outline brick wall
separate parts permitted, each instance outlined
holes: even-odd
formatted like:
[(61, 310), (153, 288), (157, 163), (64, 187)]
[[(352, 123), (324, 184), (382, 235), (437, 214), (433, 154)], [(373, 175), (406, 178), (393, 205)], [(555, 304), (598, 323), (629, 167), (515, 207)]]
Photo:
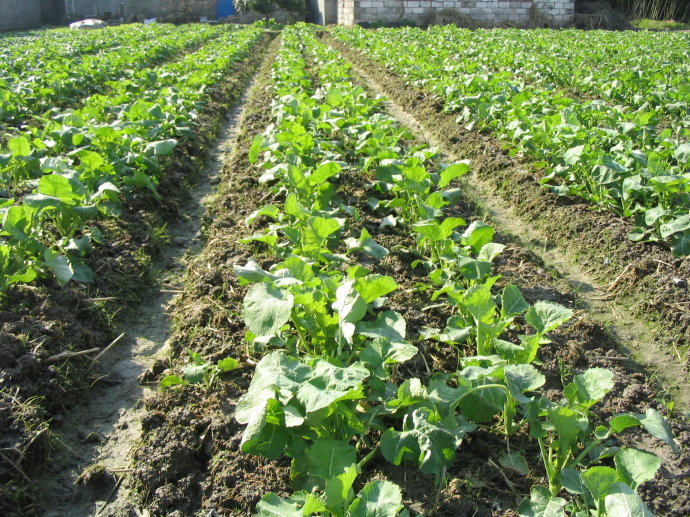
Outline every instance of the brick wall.
[[(359, 0), (338, 0), (338, 23), (342, 25), (350, 26), (354, 25), (355, 21), (355, 5), (359, 9)], [(364, 20), (357, 19), (358, 22)]]
[(574, 0), (338, 0), (338, 24), (351, 25), (355, 23), (380, 21), (391, 22), (403, 20), (409, 20), (419, 23), (425, 22), (432, 11), (452, 8), (463, 14), (484, 22), (493, 23), (510, 23), (521, 26), (528, 22), (532, 5), (538, 7), (550, 24), (556, 26), (564, 26), (572, 24), (574, 16)]

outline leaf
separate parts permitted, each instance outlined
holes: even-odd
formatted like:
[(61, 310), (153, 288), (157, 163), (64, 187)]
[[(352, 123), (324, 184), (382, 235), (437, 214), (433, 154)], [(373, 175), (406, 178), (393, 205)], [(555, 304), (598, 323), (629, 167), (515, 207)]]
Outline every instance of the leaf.
[(545, 334), (555, 329), (573, 317), (573, 311), (558, 304), (551, 302), (543, 301), (539, 301), (528, 309), (525, 315), (526, 321), (540, 334)]
[(564, 388), (564, 394), (568, 400), (578, 403), (586, 408), (588, 408), (603, 399), (614, 387), (614, 373), (604, 368), (590, 368), (582, 374), (575, 375), (573, 381)]
[[(506, 395), (503, 389), (495, 387), (489, 388), (482, 388), (472, 392), (464, 397), (458, 406), (462, 415), (470, 421), (476, 423), (487, 422), (503, 411), (506, 399)], [(471, 384), (473, 388), (491, 384), (497, 384), (495, 380), (485, 377)]]
[(218, 361), (216, 365), (220, 371), (225, 372), (231, 371), (239, 367), (239, 361), (231, 357), (227, 357)]
[(620, 433), (627, 428), (636, 426), (641, 425), (640, 419), (636, 416), (625, 414), (614, 416), (609, 422), (612, 434)]
[(514, 452), (503, 455), (499, 460), (499, 463), (504, 467), (515, 471), (522, 475), (527, 475), (529, 472), (529, 467), (524, 457), (521, 453), (517, 452)]
[(394, 343), (403, 343), (406, 336), (406, 322), (400, 313), (393, 311), (385, 311), (378, 314), (374, 322), (365, 321), (361, 322), (357, 325), (357, 331), (363, 335), (372, 338), (384, 338)]
[(248, 152), (248, 158), (249, 162), (253, 164), (257, 162), (264, 140), (264, 136), (260, 134), (253, 137), (252, 143)]
[(567, 491), (573, 494), (585, 494), (586, 488), (582, 480), (580, 472), (573, 468), (566, 467), (561, 470), (560, 477), (560, 482)]
[(274, 336), (278, 331), (290, 318), (294, 300), (292, 294), (263, 283), (252, 286), (245, 296), (243, 306), (243, 317), (250, 331), (257, 336)]
[(535, 367), (529, 364), (519, 364), (517, 365), (506, 365), (504, 368), (504, 373), (507, 385), (513, 397), (521, 403), (525, 403), (529, 401), (523, 394), (529, 391), (534, 391), (545, 384), (545, 376), (538, 371)]
[(63, 255), (60, 255), (54, 251), (49, 249), (46, 249), (43, 254), (45, 263), (50, 269), (54, 275), (60, 286), (65, 286), (73, 277), (74, 271), (68, 257)]
[(660, 226), (659, 229), (660, 234), (663, 239), (666, 239), (673, 234), (690, 230), (690, 214), (686, 214), (675, 218), (671, 221)]
[(604, 506), (606, 511), (606, 515), (612, 517), (654, 517), (636, 492), (631, 488), (623, 483), (618, 482), (614, 484), (610, 489), (604, 500)]
[(31, 152), (31, 146), (29, 140), (23, 136), (19, 136), (10, 139), (7, 144), (11, 154), (16, 157), (24, 156), (28, 156)]
[(580, 161), (581, 156), (584, 150), (585, 145), (581, 145), (574, 147), (565, 152), (563, 157), (566, 164), (573, 165)]
[(393, 343), (387, 339), (379, 338), (372, 342), (368, 343), (360, 353), (360, 360), (378, 377), (383, 380), (388, 380), (389, 375), (384, 367), (385, 365), (402, 363), (414, 357), (418, 351), (415, 346), (407, 343)]
[(344, 368), (333, 365), (324, 360), (318, 360), (308, 379), (300, 385), (296, 392), (296, 398), (304, 407), (307, 414), (315, 412), (325, 408), (334, 402), (339, 400), (364, 398), (361, 384), (369, 377), (369, 372), (362, 364), (356, 363)]
[(322, 163), (307, 179), (310, 184), (318, 186), (324, 183), (331, 177), (337, 174), (341, 171), (342, 167), (339, 163), (330, 161)]
[(245, 219), (245, 225), (249, 228), (258, 217), (263, 216), (269, 217), (274, 220), (277, 220), (280, 214), (279, 208), (273, 205), (263, 205), (260, 209), (253, 212)]
[(386, 248), (380, 245), (371, 237), (369, 233), (366, 229), (362, 229), (359, 240), (359, 244), (364, 252), (373, 257), (379, 260), (381, 260), (387, 256), (389, 252)]
[(588, 489), (596, 502), (598, 508), (602, 502), (604, 498), (609, 492), (612, 486), (620, 480), (618, 473), (613, 468), (602, 466), (596, 466), (588, 469), (581, 474), (582, 481)]
[(285, 423), (285, 415), (281, 403), (274, 398), (268, 398), (265, 404), (256, 411), (252, 413), (248, 421), (242, 437), (241, 448), (243, 452), (262, 456), (268, 459), (275, 459), (282, 455), (288, 442), (289, 435)]
[(461, 239), (462, 244), (470, 247), (475, 255), (479, 254), (482, 247), (492, 241), (494, 234), (494, 229), (491, 227), (480, 221), (475, 221), (464, 232)]
[(505, 287), (501, 295), (501, 313), (502, 317), (511, 317), (520, 314), (529, 308), (529, 304), (525, 300), (518, 287), (511, 284)]
[(284, 499), (274, 493), (268, 493), (263, 496), (257, 505), (256, 510), (257, 510), (256, 517), (303, 517), (302, 505), (290, 499)]
[(159, 387), (164, 390), (177, 385), (182, 385), (186, 384), (185, 380), (177, 375), (166, 375), (159, 383)]
[(614, 458), (616, 469), (621, 477), (631, 488), (635, 489), (643, 483), (654, 479), (656, 473), (661, 465), (661, 460), (657, 455), (644, 451), (632, 448), (627, 448), (617, 453)]
[(644, 415), (640, 415), (639, 421), (652, 436), (667, 443), (672, 449), (674, 453), (678, 454), (678, 446), (673, 437), (672, 431), (666, 419), (654, 409), (648, 408)]
[(361, 490), (348, 509), (348, 517), (395, 517), (403, 509), (402, 498), (402, 493), (400, 487), (392, 482), (381, 480), (370, 482)]
[(341, 105), (346, 97), (346, 94), (340, 89), (336, 88), (332, 88), (327, 92), (325, 100), (328, 105), (335, 107)]
[(166, 139), (168, 140), (155, 141), (150, 143), (146, 145), (144, 152), (148, 155), (161, 156), (165, 156), (171, 154), (177, 145), (178, 142), (174, 139)]
[(309, 476), (321, 478), (327, 480), (346, 473), (356, 461), (356, 452), (354, 447), (343, 441), (335, 440), (327, 438), (320, 438), (315, 440), (312, 446), (307, 449), (307, 472)]
[(371, 274), (363, 277), (356, 278), (354, 286), (367, 304), (372, 302), (378, 298), (384, 296), (397, 289), (398, 286), (393, 277), (375, 274)]
[(672, 242), (672, 247), (674, 255), (681, 256), (690, 255), (690, 232), (683, 232), (683, 233), (674, 235)]
[(349, 280), (338, 287), (336, 291), (336, 300), (332, 305), (333, 309), (338, 313), (338, 319), (341, 332), (348, 343), (351, 343), (355, 330), (355, 324), (359, 321), (366, 315), (367, 307), (367, 303), (357, 291), (354, 286), (355, 281)]
[(443, 189), (450, 184), (452, 180), (465, 174), (470, 171), (469, 163), (465, 162), (458, 162), (443, 169), (440, 174), (440, 179), (437, 185), (439, 189)]
[(409, 461), (419, 464), (420, 471), (425, 474), (435, 474), (438, 483), (443, 468), (450, 467), (455, 456), (455, 452), (464, 437), (464, 430), (459, 427), (451, 427), (430, 422), (430, 411), (425, 408), (416, 409), (405, 417), (403, 424), (403, 432), (392, 429), (387, 430), (381, 437), (381, 452), (386, 459), (395, 465), (400, 465), (402, 461)]
[(354, 496), (352, 488), (359, 471), (357, 464), (352, 464), (345, 472), (335, 477), (326, 480), (325, 489), (326, 500), (328, 505), (332, 510), (336, 508), (343, 514), (346, 505)]
[(534, 486), (531, 490), (530, 500), (525, 499), (521, 502), (518, 508), (518, 513), (520, 517), (565, 517), (565, 513), (564, 508), (567, 503), (564, 499), (557, 497), (553, 497), (547, 488), (542, 486)]
[(690, 142), (686, 142), (681, 144), (675, 149), (674, 154), (675, 159), (681, 164), (690, 164)]
[(298, 389), (313, 373), (312, 368), (296, 359), (289, 356), (283, 351), (275, 351), (265, 355), (257, 365), (248, 390), (238, 401), (235, 411), (235, 418), (241, 425), (249, 422), (254, 414), (266, 405), (268, 399), (279, 397), (282, 402), (286, 404), (291, 401)]

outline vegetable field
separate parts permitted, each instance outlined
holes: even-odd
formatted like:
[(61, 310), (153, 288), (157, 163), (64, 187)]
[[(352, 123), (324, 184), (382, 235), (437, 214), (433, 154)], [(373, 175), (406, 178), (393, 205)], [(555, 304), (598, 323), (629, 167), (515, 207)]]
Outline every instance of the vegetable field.
[(0, 122), (3, 134), (0, 155), (0, 304), (0, 510), (8, 515), (479, 516), (677, 516), (690, 514), (687, 348), (690, 330), (690, 37), (686, 34), (497, 30), (320, 28), (304, 24), (282, 27), (261, 23), (249, 26), (124, 26), (93, 32), (36, 31), (0, 38)]

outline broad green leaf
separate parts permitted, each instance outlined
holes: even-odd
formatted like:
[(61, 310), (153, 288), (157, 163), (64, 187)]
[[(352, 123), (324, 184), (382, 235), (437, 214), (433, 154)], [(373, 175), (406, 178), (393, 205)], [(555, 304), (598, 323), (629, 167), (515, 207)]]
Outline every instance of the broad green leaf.
[(584, 145), (580, 145), (575, 147), (571, 148), (567, 151), (565, 153), (563, 157), (566, 164), (573, 165), (579, 162), (582, 154), (584, 150)]
[(511, 453), (505, 454), (499, 459), (499, 463), (504, 467), (515, 471), (522, 475), (527, 475), (530, 469), (524, 457), (521, 453), (517, 452), (513, 452)]
[(603, 399), (614, 387), (614, 373), (604, 368), (590, 368), (582, 374), (575, 375), (572, 382), (567, 385), (564, 389), (564, 394), (568, 400), (575, 402), (587, 408)]
[(65, 286), (73, 277), (74, 271), (68, 257), (64, 255), (60, 255), (54, 251), (46, 249), (43, 254), (45, 263), (53, 273), (56, 279), (61, 286)]
[(497, 243), (490, 242), (482, 246), (477, 256), (478, 260), (488, 261), (492, 261), (505, 249), (505, 245)]
[(492, 323), (496, 312), (496, 307), (490, 289), (483, 285), (476, 285), (466, 291), (463, 295), (462, 300), (462, 304), (476, 320), (486, 323)]
[(356, 462), (356, 452), (354, 447), (343, 441), (335, 440), (327, 438), (320, 438), (315, 440), (312, 446), (308, 448), (306, 453), (308, 466), (307, 471), (309, 476), (321, 478), (327, 480), (346, 473)]
[(573, 494), (585, 494), (587, 489), (582, 480), (580, 472), (572, 468), (566, 467), (561, 470), (560, 477), (560, 482), (567, 491)]
[(672, 235), (676, 233), (682, 232), (690, 230), (690, 214), (686, 214), (678, 217), (667, 223), (663, 224), (659, 227), (659, 231), (662, 238), (665, 239)]
[(679, 234), (674, 235), (671, 243), (674, 254), (680, 256), (690, 255), (690, 232), (684, 232)]
[(685, 142), (677, 147), (674, 152), (674, 156), (679, 163), (684, 164), (690, 164), (690, 142)]
[(509, 284), (504, 289), (501, 296), (501, 314), (503, 318), (514, 316), (522, 313), (529, 308), (529, 304), (525, 300), (519, 289), (515, 285)]
[(259, 134), (259, 135), (254, 136), (253, 140), (248, 153), (248, 158), (249, 162), (253, 164), (257, 162), (264, 140), (264, 136)]
[(413, 230), (419, 233), (426, 238), (432, 242), (436, 242), (444, 240), (446, 238), (446, 234), (440, 224), (434, 221), (425, 221), (421, 223), (417, 223), (413, 225)]
[(437, 185), (439, 189), (443, 189), (450, 184), (452, 180), (465, 174), (470, 170), (469, 164), (465, 162), (460, 162), (449, 166), (442, 170), (440, 174), (440, 179)]
[(281, 403), (273, 398), (268, 398), (263, 406), (255, 407), (256, 411), (251, 414), (243, 434), (241, 445), (241, 450), (247, 453), (259, 455), (268, 459), (274, 459), (282, 455), (289, 440), (289, 433), (285, 424), (285, 414)]
[(462, 244), (471, 248), (473, 253), (476, 255), (480, 253), (482, 247), (492, 241), (494, 234), (494, 229), (491, 227), (480, 221), (475, 221), (469, 226), (463, 234), (461, 240)]
[(357, 464), (353, 464), (344, 472), (334, 477), (326, 480), (325, 489), (326, 500), (329, 507), (332, 509), (336, 508), (344, 513), (345, 508), (347, 504), (354, 496), (352, 487), (358, 474), (358, 468)]
[(631, 488), (623, 483), (618, 482), (613, 485), (604, 499), (604, 505), (607, 517), (654, 517), (636, 492)]
[(386, 459), (395, 465), (400, 465), (402, 461), (409, 461), (419, 464), (420, 471), (425, 474), (434, 474), (439, 482), (442, 469), (451, 465), (455, 456), (455, 452), (464, 437), (464, 430), (459, 427), (455, 428), (430, 422), (430, 411), (425, 408), (420, 408), (405, 417), (402, 432), (391, 429), (387, 430), (381, 437), (381, 452)]
[(609, 492), (615, 483), (620, 482), (620, 477), (616, 471), (610, 467), (600, 466), (596, 466), (588, 469), (581, 474), (582, 480), (594, 499), (598, 507), (603, 503), (603, 499)]
[(39, 193), (57, 198), (68, 204), (72, 204), (83, 197), (80, 193), (75, 192), (72, 182), (66, 177), (56, 174), (49, 174), (40, 178), (38, 182), (38, 189)]
[(227, 357), (218, 361), (216, 364), (220, 371), (224, 372), (231, 371), (235, 369), (239, 366), (239, 361), (231, 357)]
[(263, 408), (266, 404), (268, 399), (279, 397), (282, 402), (286, 404), (292, 399), (299, 388), (312, 374), (312, 368), (296, 359), (289, 356), (283, 351), (275, 351), (265, 355), (257, 365), (248, 390), (238, 401), (235, 411), (235, 419), (242, 424), (248, 423), (252, 416)]
[(639, 418), (636, 416), (625, 414), (614, 416), (609, 422), (612, 434), (619, 433), (628, 428), (636, 426), (641, 425)]
[[(506, 395), (503, 389), (496, 387), (482, 388), (472, 392), (464, 397), (458, 405), (461, 414), (470, 421), (477, 423), (488, 422), (503, 411), (506, 400)], [(484, 378), (479, 381), (471, 383), (473, 388), (497, 383), (498, 382), (490, 378)]]
[(403, 509), (401, 488), (397, 485), (386, 480), (380, 481), (369, 482), (359, 493), (348, 509), (348, 517), (395, 517)]
[(327, 407), (336, 400), (363, 398), (362, 383), (369, 375), (369, 371), (362, 365), (357, 363), (344, 368), (333, 365), (324, 360), (319, 360), (307, 380), (300, 385), (296, 392), (296, 397), (304, 407), (307, 413), (312, 413)]
[(249, 228), (258, 217), (263, 216), (269, 217), (274, 220), (277, 220), (280, 214), (279, 208), (273, 205), (264, 205), (260, 209), (253, 212), (245, 219), (245, 225)]
[(364, 277), (357, 278), (354, 285), (356, 289), (367, 304), (372, 302), (378, 298), (384, 296), (397, 289), (398, 286), (393, 277), (375, 274), (371, 274)]
[(31, 146), (29, 140), (22, 136), (10, 138), (7, 144), (11, 154), (16, 157), (23, 156), (28, 156), (31, 152)]
[(525, 315), (526, 321), (540, 334), (545, 334), (555, 329), (573, 317), (573, 311), (558, 304), (551, 302), (543, 301), (539, 301), (528, 309)]
[(389, 375), (384, 366), (390, 364), (397, 364), (402, 363), (410, 359), (416, 355), (418, 351), (414, 345), (399, 342), (393, 343), (387, 339), (377, 338), (372, 342), (368, 343), (360, 353), (360, 360), (378, 377), (384, 380), (388, 380)]
[(652, 436), (667, 443), (672, 449), (674, 453), (678, 454), (678, 446), (673, 437), (672, 431), (667, 421), (659, 412), (652, 408), (648, 408), (645, 414), (639, 416), (639, 421)]
[(518, 508), (518, 513), (520, 517), (565, 517), (565, 513), (564, 508), (567, 503), (564, 499), (557, 497), (553, 497), (547, 488), (542, 486), (534, 486), (531, 490), (531, 494), (530, 499), (526, 499), (521, 502)]
[(346, 94), (340, 89), (336, 88), (332, 88), (327, 92), (325, 100), (327, 104), (331, 106), (336, 107), (342, 104), (346, 97)]
[(480, 280), (486, 276), (491, 274), (493, 267), (493, 263), (489, 261), (476, 260), (469, 257), (459, 256), (456, 261), (457, 267), (459, 272), (465, 279), (472, 280)]
[(357, 325), (357, 329), (360, 334), (372, 338), (384, 338), (394, 343), (403, 343), (406, 336), (406, 322), (400, 313), (393, 311), (385, 311), (378, 314), (374, 322), (365, 321), (361, 322)]
[(545, 376), (538, 371), (535, 367), (529, 364), (519, 364), (517, 365), (506, 365), (504, 368), (504, 373), (507, 385), (513, 396), (520, 402), (527, 402), (526, 398), (522, 394), (527, 392), (536, 390), (545, 384)]
[(172, 153), (176, 146), (178, 142), (174, 139), (166, 139), (168, 140), (157, 141), (151, 142), (147, 144), (145, 149), (145, 153), (150, 155), (152, 154), (156, 156), (166, 156)]
[(309, 184), (316, 186), (323, 184), (325, 182), (331, 177), (339, 173), (342, 168), (340, 164), (335, 162), (325, 162), (318, 167), (308, 178)]
[(293, 295), (287, 292), (264, 283), (253, 285), (245, 296), (243, 306), (243, 317), (250, 331), (257, 336), (274, 336), (284, 324), (289, 321), (294, 301)]
[(617, 453), (614, 458), (616, 469), (623, 480), (634, 489), (643, 483), (652, 480), (661, 465), (661, 460), (657, 455), (644, 451), (632, 448), (627, 448)]
[(255, 517), (304, 517), (301, 504), (290, 499), (284, 499), (274, 493), (268, 493), (263, 496), (257, 505)]

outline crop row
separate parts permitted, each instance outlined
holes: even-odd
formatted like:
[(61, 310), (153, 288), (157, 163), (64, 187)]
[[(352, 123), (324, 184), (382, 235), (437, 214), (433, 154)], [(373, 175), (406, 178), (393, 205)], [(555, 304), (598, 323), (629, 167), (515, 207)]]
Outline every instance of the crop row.
[(35, 69), (29, 68), (18, 74), (4, 74), (0, 80), (0, 122), (18, 126), (31, 115), (39, 115), (51, 108), (77, 107), (84, 96), (94, 92), (107, 90), (107, 82), (148, 67), (160, 61), (221, 35), (227, 30), (226, 26), (193, 26), (180, 28), (170, 31), (166, 29), (151, 29), (151, 33), (139, 32), (137, 37), (106, 52), (74, 56), (70, 59), (49, 59), (41, 61), (42, 65)]
[(683, 34), (638, 33), (588, 32), (573, 30), (558, 31), (557, 36), (550, 30), (523, 31), (514, 29), (468, 31), (447, 27), (433, 27), (424, 33), (411, 28), (396, 31), (396, 38), (403, 38), (406, 44), (415, 47), (431, 46), (440, 52), (431, 57), (442, 67), (447, 53), (459, 54), (460, 64), (468, 72), (510, 70), (512, 74), (527, 82), (542, 85), (549, 89), (566, 89), (575, 95), (586, 94), (647, 111), (655, 111), (660, 116), (675, 119), (685, 127), (690, 127), (690, 84), (687, 79), (690, 74), (690, 38)]
[[(676, 254), (690, 254), (690, 175), (687, 171), (690, 164), (690, 129), (674, 118), (668, 128), (652, 107), (633, 109), (624, 105), (611, 105), (601, 99), (581, 100), (517, 78), (510, 67), (496, 72), (477, 66), (477, 55), (488, 52), (478, 39), (467, 54), (449, 50), (442, 41), (444, 33), (411, 32), (426, 44), (410, 45), (410, 32), (349, 30), (337, 29), (335, 35), (347, 44), (362, 51), (417, 87), (431, 92), (442, 100), (445, 110), (458, 114), (457, 121), (468, 129), (484, 129), (492, 131), (498, 138), (511, 141), (514, 153), (522, 153), (530, 157), (536, 166), (544, 169), (543, 183), (560, 195), (578, 195), (623, 216), (634, 218), (637, 227), (628, 235), (633, 241), (668, 240)], [(687, 96), (687, 84), (679, 84), (676, 91), (679, 98)], [(541, 59), (550, 64), (554, 59), (545, 54)], [(553, 39), (561, 33), (551, 32)]]
[(108, 27), (98, 31), (92, 31), (61, 29), (44, 30), (35, 32), (7, 35), (0, 39), (0, 76), (4, 77), (7, 74), (17, 74), (22, 75), (31, 70), (38, 72), (42, 69), (50, 66), (50, 61), (73, 58), (81, 55), (92, 54), (113, 49), (132, 41), (141, 41), (152, 35), (162, 36), (175, 30), (174, 26), (170, 25), (156, 24), (153, 28), (140, 24), (132, 24), (118, 27)]
[(0, 293), (16, 282), (30, 282), (50, 271), (61, 285), (73, 280), (90, 281), (93, 274), (82, 259), (103, 238), (94, 222), (101, 216), (118, 215), (123, 198), (136, 189), (148, 189), (156, 198), (158, 178), (164, 173), (161, 160), (172, 153), (178, 138), (192, 136), (197, 117), (214, 90), (234, 64), (248, 55), (264, 34), (259, 27), (229, 30), (192, 54), (157, 69), (144, 69), (134, 73), (128, 80), (112, 83), (109, 95), (95, 95), (86, 100), (82, 109), (55, 114), (41, 127), (29, 127), (20, 135), (9, 139), (0, 160), (0, 215), (2, 222), (0, 237)]
[[(462, 195), (452, 182), (470, 170), (467, 163), (440, 165), (431, 149), (406, 145), (411, 136), (382, 111), (381, 99), (374, 99), (352, 82), (348, 66), (335, 51), (319, 43), (307, 27), (290, 27), (283, 32), (283, 43), (273, 68), (275, 97), (271, 104), (272, 124), (253, 140), (248, 159), (260, 169), (260, 181), (282, 205), (264, 205), (244, 221), (253, 233), (241, 241), (260, 250), (273, 264), (265, 270), (254, 260), (235, 268), (241, 284), (249, 285), (243, 304), (249, 353), (261, 355), (249, 388), (236, 406), (235, 417), (245, 427), (240, 449), (271, 459), (286, 455), (291, 458), (291, 478), (298, 491), (288, 498), (267, 493), (257, 507), (258, 515), (392, 516), (405, 514), (400, 487), (388, 481), (370, 481), (356, 495), (352, 488), (366, 464), (379, 456), (393, 465), (410, 464), (433, 478), (439, 491), (466, 435), (480, 426), (506, 439), (502, 465), (524, 475), (533, 467), (543, 469), (549, 486), (536, 486), (519, 508), (521, 515), (565, 515), (565, 511), (580, 515), (644, 515), (647, 510), (634, 489), (654, 476), (660, 459), (642, 450), (616, 446), (612, 436), (639, 425), (675, 447), (667, 422), (656, 412), (617, 415), (601, 425), (591, 408), (613, 388), (612, 372), (597, 367), (578, 374), (563, 389), (563, 399), (554, 403), (539, 392), (546, 380), (535, 365), (540, 345), (548, 341), (548, 334), (569, 320), (573, 312), (557, 304), (543, 301), (530, 305), (514, 285), (497, 290), (492, 261), (504, 248), (493, 242), (494, 229), (480, 222), (469, 224), (452, 214)], [(362, 225), (362, 218), (377, 220), (380, 227), (413, 238), (403, 251), (417, 257), (409, 266), (425, 271), (424, 278), (404, 294), (430, 303), (446, 317), (445, 327), (409, 336), (404, 314), (390, 309), (390, 298), (402, 293), (396, 279), (376, 272), (393, 251), (382, 246)], [(400, 365), (420, 358), (420, 344), (438, 341), (457, 350), (457, 370), (404, 378)], [(522, 432), (539, 443), (541, 468), (511, 446), (510, 438)], [(341, 187), (357, 180), (365, 184), (366, 207), (352, 202)], [(166, 378), (166, 385), (184, 382), (182, 378)], [(618, 513), (624, 507), (636, 509), (631, 513)], [(565, 489), (573, 496), (561, 498)]]

